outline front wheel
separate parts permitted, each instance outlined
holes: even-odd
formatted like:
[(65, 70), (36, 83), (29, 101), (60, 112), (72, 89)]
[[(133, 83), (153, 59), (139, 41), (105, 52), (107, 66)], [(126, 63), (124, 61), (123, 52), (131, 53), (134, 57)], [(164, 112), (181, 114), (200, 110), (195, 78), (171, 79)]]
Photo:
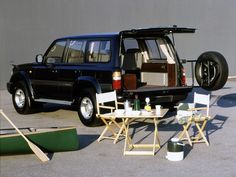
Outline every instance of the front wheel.
[(22, 81), (20, 81), (15, 84), (14, 90), (12, 96), (12, 101), (15, 109), (18, 113), (23, 114), (27, 114), (31, 112), (32, 110), (32, 102), (30, 98), (28, 90), (24, 82)]
[(95, 93), (91, 90), (87, 90), (82, 92), (78, 101), (78, 115), (82, 123), (86, 126), (93, 126), (97, 125), (98, 122), (98, 118), (96, 118)]

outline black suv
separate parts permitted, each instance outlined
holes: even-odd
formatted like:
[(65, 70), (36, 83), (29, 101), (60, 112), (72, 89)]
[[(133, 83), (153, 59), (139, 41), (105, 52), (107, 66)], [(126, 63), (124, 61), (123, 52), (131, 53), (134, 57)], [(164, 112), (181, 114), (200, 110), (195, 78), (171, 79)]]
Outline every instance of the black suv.
[[(169, 104), (173, 105), (179, 101), (185, 99), (188, 94), (192, 89), (192, 86), (187, 86), (183, 64), (185, 60), (180, 60), (172, 42), (174, 33), (194, 33), (196, 29), (188, 28), (168, 27), (166, 28), (156, 28), (125, 30), (117, 33), (82, 35), (57, 39), (52, 43), (44, 55), (36, 55), (36, 63), (18, 65), (14, 66), (12, 75), (10, 80), (7, 84), (8, 91), (12, 94), (12, 101), (17, 112), (21, 114), (26, 114), (31, 112), (38, 102), (49, 102), (65, 104), (76, 105), (79, 117), (83, 124), (87, 126), (92, 126), (97, 122), (96, 111), (95, 93), (107, 92), (116, 89), (119, 100), (131, 99), (137, 94), (142, 102), (145, 97), (150, 97), (152, 103), (157, 103), (165, 105)], [(195, 76), (200, 86), (208, 90), (214, 90), (222, 88), (227, 81), (228, 73), (228, 66), (223, 56), (217, 52), (205, 52), (196, 60), (195, 69)]]

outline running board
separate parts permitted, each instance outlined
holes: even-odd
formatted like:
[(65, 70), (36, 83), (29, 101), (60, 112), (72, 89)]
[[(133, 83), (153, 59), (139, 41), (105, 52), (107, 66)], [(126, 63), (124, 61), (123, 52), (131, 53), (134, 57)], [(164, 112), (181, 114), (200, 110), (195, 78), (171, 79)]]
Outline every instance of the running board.
[(73, 103), (70, 101), (59, 100), (49, 99), (36, 99), (33, 101), (39, 102), (52, 103), (57, 104), (70, 105)]

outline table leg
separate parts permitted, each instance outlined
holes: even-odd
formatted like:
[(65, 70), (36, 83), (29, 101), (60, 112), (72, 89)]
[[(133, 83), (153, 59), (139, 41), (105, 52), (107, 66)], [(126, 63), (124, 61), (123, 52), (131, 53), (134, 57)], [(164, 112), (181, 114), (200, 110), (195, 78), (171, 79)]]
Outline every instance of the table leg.
[(129, 140), (128, 139), (129, 137), (128, 132), (129, 126), (129, 122), (128, 117), (125, 121), (125, 119), (122, 119), (123, 121), (125, 133), (125, 140), (124, 151), (124, 156), (127, 148), (127, 145)]
[[(153, 143), (151, 144), (132, 144), (132, 140), (130, 136), (129, 135), (129, 131), (128, 133), (129, 127), (129, 123), (130, 123), (129, 119), (123, 120), (123, 122), (125, 126), (125, 140), (124, 151), (124, 155), (155, 155), (155, 152), (157, 147), (160, 148), (160, 142), (158, 130), (158, 118), (153, 118), (154, 128), (154, 134)], [(131, 148), (152, 148), (152, 151), (130, 151)], [(128, 151), (127, 149), (128, 147)]]
[[(154, 136), (153, 151), (153, 155), (155, 155), (155, 149), (157, 145), (158, 145), (159, 149), (160, 147), (160, 142), (158, 130), (158, 122), (157, 118), (154, 118), (154, 129), (155, 127), (154, 132)], [(156, 139), (158, 142), (158, 143), (156, 146)]]

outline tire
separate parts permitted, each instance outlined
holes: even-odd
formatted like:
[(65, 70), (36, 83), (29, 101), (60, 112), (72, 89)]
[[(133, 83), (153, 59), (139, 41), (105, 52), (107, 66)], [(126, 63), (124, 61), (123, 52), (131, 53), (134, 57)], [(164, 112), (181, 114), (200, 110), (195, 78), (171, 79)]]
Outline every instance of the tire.
[(80, 95), (78, 102), (78, 115), (80, 119), (80, 120), (85, 126), (89, 126), (89, 127), (98, 125), (98, 124), (100, 121), (100, 119), (96, 118), (96, 114), (95, 93), (92, 89), (86, 89), (88, 90), (83, 90)]
[(197, 81), (200, 86), (206, 90), (211, 91), (217, 90), (222, 88), (225, 84), (228, 78), (228, 65), (224, 57), (224, 56), (217, 52), (206, 52), (202, 54), (201, 54), (197, 60), (195, 67), (195, 76)]
[(12, 101), (15, 109), (18, 113), (23, 114), (28, 114), (32, 112), (32, 103), (33, 103), (30, 97), (29, 92), (27, 88), (25, 83), (22, 81), (18, 82), (15, 85), (12, 96)]

